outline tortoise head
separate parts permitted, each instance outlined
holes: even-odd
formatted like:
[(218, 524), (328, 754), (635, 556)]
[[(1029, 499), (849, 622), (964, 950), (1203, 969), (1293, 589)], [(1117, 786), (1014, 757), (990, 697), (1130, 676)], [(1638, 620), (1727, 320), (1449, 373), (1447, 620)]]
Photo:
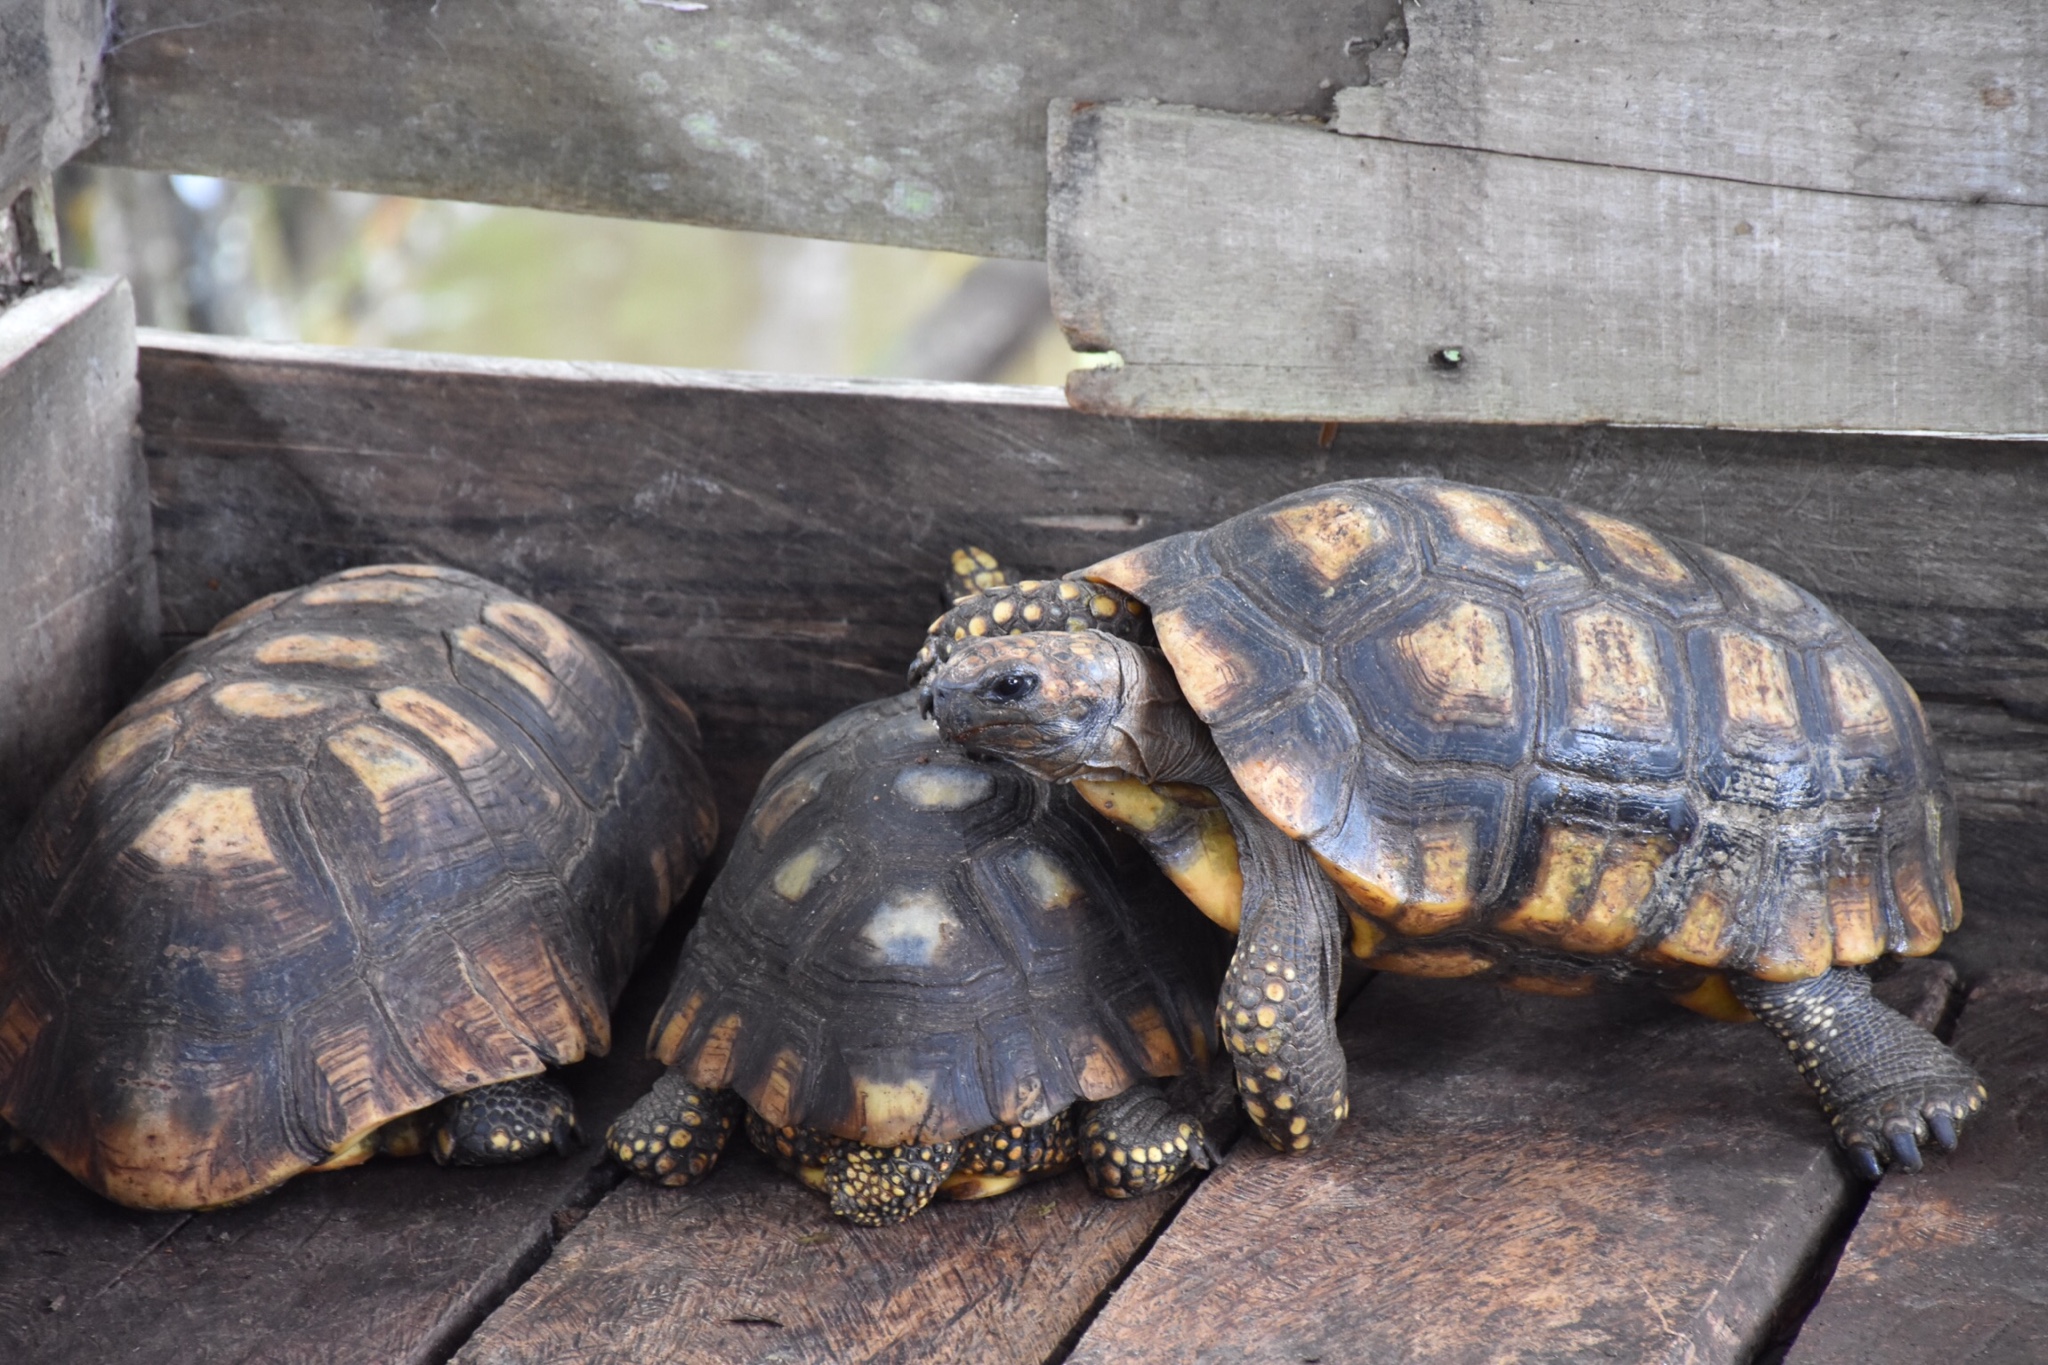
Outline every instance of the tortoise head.
[(1038, 633), (977, 639), (963, 644), (928, 672), (921, 693), (924, 710), (936, 720), (944, 737), (976, 753), (1006, 759), (1053, 781), (1143, 774), (1144, 768), (1125, 718), (1158, 685), (1157, 672), (1164, 667), (1153, 652), (1100, 631)]

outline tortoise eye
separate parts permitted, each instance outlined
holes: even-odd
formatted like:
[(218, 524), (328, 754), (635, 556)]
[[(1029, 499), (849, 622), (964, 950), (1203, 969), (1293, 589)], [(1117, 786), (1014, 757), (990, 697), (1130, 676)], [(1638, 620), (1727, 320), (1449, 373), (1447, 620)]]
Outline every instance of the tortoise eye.
[(998, 704), (1012, 705), (1022, 701), (1034, 694), (1039, 689), (1039, 678), (1032, 672), (1012, 672), (999, 676), (985, 685), (984, 694), (987, 699)]

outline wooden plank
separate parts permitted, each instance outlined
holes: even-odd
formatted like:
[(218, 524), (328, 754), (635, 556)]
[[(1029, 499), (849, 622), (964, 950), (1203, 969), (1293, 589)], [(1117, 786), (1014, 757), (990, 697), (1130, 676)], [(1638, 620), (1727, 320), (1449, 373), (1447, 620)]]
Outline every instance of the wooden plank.
[[(277, 1192), (240, 1208), (193, 1215), (135, 1212), (98, 1200), (41, 1155), (0, 1160), (0, 1359), (83, 1365), (113, 1360), (148, 1362), (278, 1362), (282, 1365), (422, 1365), (443, 1360), (619, 1178), (594, 1141), (575, 1156), (487, 1170), (443, 1170), (427, 1160), (379, 1160), (350, 1170), (301, 1176)], [(602, 1133), (613, 1117), (650, 1085), (659, 1068), (643, 1060), (639, 1044), (665, 992), (689, 913), (681, 911), (621, 1001), (615, 1055), (565, 1069), (586, 1137)]]
[[(1201, 1187), (1104, 1308), (1069, 1358), (1075, 1365), (1164, 1359), (1263, 1362), (1571, 1362), (1605, 1358), (1707, 1365), (1748, 1360), (1787, 1293), (1854, 1191), (1811, 1095), (1768, 1033), (1689, 1018), (1664, 1001), (1619, 993), (1569, 1001), (1511, 997), (1488, 986), (1379, 977), (1340, 1022), (1351, 1066), (1352, 1117), (1329, 1148), (1292, 1158), (1243, 1142)], [(1954, 978), (1940, 964), (1918, 963), (1891, 990), (1927, 1017), (1936, 1014)]]
[(120, 280), (95, 276), (47, 288), (0, 311), (0, 642), (0, 841), (11, 837), (48, 784), (154, 663), (159, 622), (144, 467), (133, 431), (138, 403), (132, 302)]
[(1879, 1360), (1940, 1359), (2014, 1363), (2039, 1360), (2048, 1333), (2048, 1176), (2042, 1161), (2039, 1116), (2048, 1099), (2048, 974), (2012, 971), (1991, 973), (1971, 991), (1956, 1030), (1955, 1044), (1983, 1073), (1996, 1101), (1954, 1158), (1934, 1158), (1925, 1181), (1885, 1181), (1873, 1196), (1851, 1237), (1831, 1283), (1793, 1345), (1788, 1365), (1841, 1365)]
[(1075, 105), (1053, 110), (1048, 251), (1057, 317), (1077, 348), (1117, 351), (1122, 364), (1074, 372), (1067, 393), (1077, 407), (1106, 414), (1382, 421), (1675, 423), (1756, 428), (2048, 435), (2048, 207), (1877, 198), (1341, 136), (1312, 127), (1154, 105)]
[(1518, 0), (1435, 0), (1403, 7), (1406, 54), (1381, 82), (1338, 93), (1336, 127), (1358, 135), (1820, 190), (1961, 202), (2048, 203), (2048, 10), (2036, 4), (1991, 8), (1854, 0), (1790, 7), (1767, 0), (1666, 0), (1650, 8), (1627, 0), (1580, 0), (1570, 5), (1531, 5)]
[(1334, 89), (1363, 79), (1366, 58), (1345, 44), (1384, 22), (1393, 2), (1251, 9), (1214, 0), (1136, 0), (1116, 5), (1017, 6), (1001, 0), (849, 7), (813, 0), (694, 4), (656, 0), (565, 6), (550, 0), (339, 0), (313, 7), (251, 5), (242, 0), (124, 0), (106, 74), (113, 128), (90, 155), (103, 164), (220, 174), (247, 180), (377, 190), (1014, 256), (1041, 256), (1045, 225), (1044, 107), (1050, 97), (1150, 96), (1258, 113), (1323, 115)]
[(102, 114), (97, 89), (100, 49), (108, 9), (98, 0), (0, 0), (0, 210), (67, 160), (102, 131)]
[[(1190, 1179), (1152, 1197), (1115, 1202), (1093, 1195), (1078, 1171), (983, 1202), (936, 1204), (895, 1228), (861, 1229), (831, 1217), (823, 1200), (768, 1165), (740, 1138), (705, 1184), (677, 1192), (630, 1180), (606, 1198), (536, 1274), (482, 1325), (455, 1360), (466, 1365), (623, 1365), (652, 1360), (813, 1363), (968, 1360), (996, 1365), (1034, 1365), (1051, 1357), (1196, 1182)], [(1227, 1147), (1238, 1129), (1233, 1088), (1225, 1068), (1216, 1067), (1194, 1108), (1219, 1144)]]

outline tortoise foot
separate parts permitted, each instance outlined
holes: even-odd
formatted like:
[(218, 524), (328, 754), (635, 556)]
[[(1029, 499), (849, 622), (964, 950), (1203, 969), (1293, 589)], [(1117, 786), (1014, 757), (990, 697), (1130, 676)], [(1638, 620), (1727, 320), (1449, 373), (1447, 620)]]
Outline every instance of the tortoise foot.
[(1731, 983), (1744, 1003), (1785, 1042), (1831, 1118), (1836, 1137), (1857, 1173), (1875, 1182), (1889, 1166), (1911, 1173), (1922, 1169), (1922, 1148), (1929, 1143), (1954, 1151), (1962, 1124), (1982, 1107), (1988, 1095), (1977, 1073), (1936, 1038), (1873, 997), (1867, 977), (1860, 970), (1837, 968), (1820, 977), (1788, 984), (1744, 980)]
[(614, 1121), (605, 1138), (609, 1156), (632, 1174), (657, 1184), (672, 1187), (688, 1185), (704, 1177), (718, 1162), (743, 1107), (736, 1093), (692, 1085), (677, 1070), (664, 1073), (650, 1091)]
[(961, 1139), (958, 1161), (940, 1189), (943, 1197), (958, 1200), (992, 1197), (1025, 1183), (1069, 1169), (1079, 1159), (1079, 1139), (1074, 1119), (1075, 1110), (1069, 1109), (1038, 1125), (996, 1124)]
[(572, 1098), (560, 1084), (542, 1075), (487, 1086), (452, 1097), (445, 1102), (432, 1143), (432, 1153), (439, 1164), (457, 1166), (491, 1166), (523, 1161), (550, 1151), (563, 1155), (575, 1149), (578, 1140)]
[(1210, 1169), (1220, 1158), (1197, 1118), (1174, 1110), (1156, 1087), (1140, 1086), (1092, 1106), (1081, 1124), (1082, 1161), (1091, 1187), (1105, 1197), (1122, 1200), (1166, 1188), (1191, 1168)]
[(824, 1186), (834, 1214), (860, 1226), (879, 1227), (900, 1222), (921, 1210), (931, 1201), (956, 1164), (961, 1144), (950, 1142), (883, 1147), (848, 1141), (832, 1152), (824, 1166)]

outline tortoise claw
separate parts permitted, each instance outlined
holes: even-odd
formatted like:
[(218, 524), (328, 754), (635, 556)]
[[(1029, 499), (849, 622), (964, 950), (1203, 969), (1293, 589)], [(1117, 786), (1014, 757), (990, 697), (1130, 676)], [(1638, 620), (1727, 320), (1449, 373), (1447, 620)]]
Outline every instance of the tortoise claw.
[(1922, 1159), (1915, 1136), (1911, 1132), (1900, 1130), (1887, 1134), (1893, 1156), (1893, 1161), (1897, 1168), (1909, 1173), (1918, 1173), (1922, 1168)]
[(1954, 1122), (1945, 1110), (1936, 1109), (1926, 1114), (1927, 1123), (1934, 1141), (1946, 1152), (1954, 1152), (1958, 1145), (1958, 1136)]
[(1867, 1181), (1875, 1183), (1881, 1180), (1883, 1175), (1883, 1167), (1874, 1148), (1864, 1143), (1857, 1143), (1846, 1147), (1846, 1153), (1857, 1174)]

